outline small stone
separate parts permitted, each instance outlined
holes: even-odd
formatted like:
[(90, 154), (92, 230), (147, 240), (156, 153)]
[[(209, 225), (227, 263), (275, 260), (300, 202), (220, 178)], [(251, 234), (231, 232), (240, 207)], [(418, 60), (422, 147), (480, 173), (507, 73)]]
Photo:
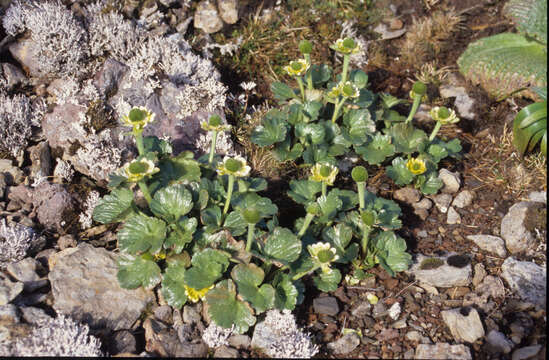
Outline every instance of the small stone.
[(12, 161), (8, 159), (0, 159), (0, 173), (4, 174), (7, 185), (17, 185), (24, 181), (24, 174), (22, 170), (17, 167), (12, 165)]
[(38, 289), (47, 285), (49, 280), (43, 279), (36, 273), (37, 269), (40, 265), (39, 262), (32, 258), (28, 257), (16, 263), (11, 263), (7, 266), (6, 271), (13, 277), (24, 284), (24, 290), (27, 292), (32, 292)]
[(525, 338), (529, 336), (533, 328), (534, 322), (532, 318), (526, 313), (522, 312), (515, 312), (515, 320), (508, 326), (511, 331), (511, 340), (517, 345), (521, 343)]
[[(529, 228), (546, 226), (546, 208), (542, 203), (536, 202), (519, 202), (512, 206), (502, 220), (500, 233), (505, 242), (507, 248), (511, 254), (521, 253), (526, 251), (534, 246), (536, 241), (531, 229), (526, 228), (529, 222)], [(538, 222), (541, 224), (536, 224)]]
[(474, 198), (474, 192), (467, 190), (463, 190), (455, 197), (452, 203), (452, 206), (459, 208), (461, 208), (468, 207), (472, 202)]
[(468, 235), (467, 238), (472, 241), (480, 248), (484, 250), (497, 255), (502, 258), (506, 257), (507, 253), (503, 239), (496, 236), (488, 235)]
[(472, 283), (475, 288), (480, 284), (487, 274), (483, 264), (479, 263), (477, 263), (474, 268), (474, 274), (473, 278)]
[(12, 301), (18, 295), (23, 291), (24, 284), (20, 282), (12, 282), (7, 276), (0, 272), (0, 305), (5, 305)]
[(395, 322), (391, 325), (393, 328), (398, 329), (406, 328), (408, 326), (406, 320), (407, 319), (402, 319)]
[(423, 230), (418, 231), (417, 236), (423, 238), (429, 237), (428, 236), (428, 235), (427, 231), (423, 229)]
[(2, 325), (15, 324), (20, 322), (19, 316), (18, 313), (17, 308), (15, 305), (11, 304), (6, 304), (4, 305), (0, 305), (0, 324)]
[(199, 358), (205, 358), (208, 354), (208, 346), (204, 342), (200, 341), (201, 342), (187, 342), (178, 344), (176, 350), (175, 357)]
[(332, 342), (328, 343), (328, 349), (334, 353), (334, 354), (343, 355), (347, 354), (355, 350), (358, 345), (360, 345), (360, 338), (357, 334), (353, 332), (345, 335), (337, 340)]
[(236, 349), (226, 346), (223, 345), (215, 349), (214, 356), (214, 358), (237, 358), (239, 357), (239, 353)]
[(379, 40), (385, 40), (394, 39), (399, 37), (406, 33), (406, 29), (405, 28), (397, 30), (390, 30), (388, 26), (385, 24), (380, 22), (373, 30), (375, 32), (381, 35), (381, 39)]
[(461, 217), (459, 213), (452, 207), (451, 206), (448, 210), (447, 219), (447, 224), (460, 224), (461, 222)]
[(205, 0), (200, 2), (197, 6), (194, 16), (194, 27), (202, 30), (208, 34), (214, 33), (221, 30), (223, 27), (223, 22), (219, 14), (215, 5), (209, 1)]
[(547, 192), (537, 191), (532, 191), (528, 196), (529, 200), (535, 202), (547, 203)]
[(411, 205), (417, 203), (421, 198), (421, 193), (416, 189), (412, 187), (406, 186), (408, 187), (401, 188), (393, 192), (393, 197), (395, 200), (403, 202)]
[(532, 358), (538, 354), (542, 347), (542, 345), (531, 345), (533, 346), (529, 346), (518, 349), (513, 352), (511, 359), (514, 360), (521, 360), (528, 359)]
[(422, 338), (423, 337), (420, 332), (416, 331), (417, 330), (414, 330), (407, 332), (405, 336), (407, 340), (419, 342)]
[(251, 341), (250, 337), (248, 335), (238, 334), (234, 334), (229, 337), (228, 341), (230, 346), (239, 349), (246, 349), (250, 347)]
[(429, 210), (431, 209), (433, 204), (431, 200), (427, 198), (423, 198), (422, 200), (418, 202), (413, 204), (412, 206), (413, 206), (415, 210), (423, 209), (424, 210)]
[(163, 305), (163, 306), (156, 307), (154, 310), (154, 314), (155, 318), (167, 324), (171, 324), (173, 320), (173, 319), (172, 315), (173, 311), (171, 307), (167, 305)]
[(238, 20), (238, 0), (217, 0), (218, 8), (220, 16), (226, 24), (235, 24)]
[(425, 220), (428, 218), (429, 214), (429, 212), (427, 210), (423, 209), (415, 209), (414, 212), (420, 219), (424, 221)]
[(485, 334), (483, 326), (477, 311), (473, 308), (460, 308), (462, 309), (457, 309), (442, 311), (441, 314), (444, 321), (450, 330), (456, 342), (461, 342), (463, 341), (473, 343), (479, 338), (483, 337)]
[(333, 297), (320, 297), (313, 300), (313, 305), (315, 313), (329, 315), (333, 316), (339, 314), (339, 306), (336, 299)]
[(362, 301), (359, 303), (351, 309), (351, 314), (352, 316), (361, 318), (365, 316), (370, 314), (372, 305), (367, 301)]
[(433, 199), (438, 210), (442, 213), (447, 213), (448, 209), (449, 206), (452, 201), (452, 196), (449, 194), (441, 194), (434, 196), (434, 198)]
[(504, 334), (498, 331), (491, 330), (486, 337), (487, 343), (492, 351), (496, 353), (501, 353), (505, 354), (510, 353), (514, 346), (513, 342), (508, 339)]
[(387, 315), (388, 313), (388, 311), (386, 307), (383, 302), (378, 302), (374, 305), (372, 313), (372, 317), (375, 319), (381, 318)]
[(394, 320), (397, 320), (401, 312), (401, 308), (400, 303), (396, 302), (389, 308), (388, 313), (390, 318)]
[(186, 324), (195, 324), (201, 321), (201, 318), (200, 311), (198, 311), (197, 307), (192, 305), (185, 305), (183, 308), (183, 322)]
[(31, 306), (21, 307), (19, 308), (22, 314), (23, 319), (29, 324), (38, 325), (46, 322), (52, 319), (43, 309)]
[(462, 344), (456, 345), (451, 345), (447, 343), (437, 343), (433, 345), (427, 344), (419, 344), (416, 349), (415, 359), (437, 359), (468, 360), (472, 360), (472, 356), (468, 347)]
[(136, 341), (135, 337), (130, 331), (126, 330), (122, 330), (116, 332), (112, 338), (111, 347), (111, 353), (115, 355), (125, 353), (135, 353), (137, 350)]
[(501, 267), (503, 271), (501, 275), (508, 284), (511, 290), (518, 294), (521, 298), (543, 309), (546, 309), (546, 268), (538, 265), (532, 262), (524, 261), (518, 261), (512, 257), (508, 257), (503, 263)]
[(456, 193), (459, 189), (461, 185), (461, 181), (458, 173), (454, 173), (444, 168), (439, 171), (439, 177), (444, 184), (441, 190), (443, 193), (452, 194)]
[(449, 84), (447, 85), (442, 85), (439, 90), (442, 97), (445, 98), (455, 97), (454, 105), (460, 117), (470, 120), (473, 120), (477, 118), (477, 114), (473, 110), (475, 107), (475, 100), (468, 95), (465, 87)]
[(391, 30), (397, 30), (402, 29), (402, 28), (404, 25), (402, 21), (403, 20), (397, 19), (391, 19), (390, 23), (389, 25)]

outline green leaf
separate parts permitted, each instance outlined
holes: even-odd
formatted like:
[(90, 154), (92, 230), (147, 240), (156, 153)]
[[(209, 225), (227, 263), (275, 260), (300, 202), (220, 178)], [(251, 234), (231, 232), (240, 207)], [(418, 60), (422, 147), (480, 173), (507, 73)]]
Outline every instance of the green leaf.
[(147, 289), (152, 289), (162, 280), (161, 271), (157, 264), (151, 259), (145, 259), (140, 256), (136, 256), (125, 254), (121, 254), (117, 260), (118, 268), (117, 278), (121, 287), (127, 289), (135, 289), (141, 286)]
[(227, 269), (229, 262), (230, 255), (221, 251), (208, 248), (194, 254), (191, 261), (192, 265), (184, 274), (184, 279), (187, 286), (199, 290), (210, 286), (218, 280)]
[(273, 93), (275, 99), (279, 101), (284, 101), (291, 98), (296, 98), (296, 96), (293, 89), (291, 88), (287, 85), (281, 82), (273, 82), (271, 85), (271, 90)]
[(185, 215), (193, 208), (192, 195), (190, 191), (186, 189), (183, 184), (175, 184), (162, 188), (155, 193), (153, 199), (150, 204), (150, 208), (155, 215), (160, 217), (169, 223), (173, 223), (179, 219), (180, 217)]
[(327, 65), (323, 64), (321, 65), (312, 65), (311, 68), (311, 76), (313, 81), (313, 85), (316, 87), (325, 83), (330, 80), (332, 75), (332, 71), (330, 67)]
[(184, 282), (185, 267), (181, 266), (168, 266), (165, 271), (162, 281), (162, 294), (167, 303), (172, 307), (176, 309), (180, 309), (185, 304), (187, 300), (187, 296), (185, 291)]
[(366, 87), (368, 82), (368, 76), (364, 71), (356, 69), (356, 70), (351, 71), (349, 76), (350, 80), (354, 83), (354, 85), (361, 89)]
[(284, 117), (287, 116), (278, 110), (274, 109), (266, 114), (262, 121), (262, 124), (254, 129), (251, 135), (251, 140), (253, 143), (263, 147), (272, 145), (285, 140), (287, 131), (287, 125)]
[(510, 0), (505, 5), (502, 12), (515, 23), (519, 32), (525, 33), (543, 43), (543, 44), (547, 44), (547, 0), (532, 0), (528, 1), (520, 0)]
[(327, 196), (320, 196), (317, 200), (317, 202), (320, 206), (322, 215), (316, 220), (321, 223), (325, 223), (331, 220), (336, 216), (338, 211), (340, 211), (343, 205), (342, 200), (338, 197), (337, 193), (330, 192)]
[(112, 189), (116, 188), (125, 182), (127, 179), (126, 177), (119, 175), (115, 173), (108, 174), (109, 178), (108, 188)]
[(246, 232), (247, 228), (247, 224), (242, 215), (240, 211), (231, 211), (227, 216), (224, 223), (223, 227), (229, 230), (232, 236), (234, 237), (242, 235)]
[(105, 224), (121, 221), (130, 210), (131, 212), (131, 206), (134, 198), (132, 191), (126, 188), (121, 188), (119, 189), (115, 189), (109, 194), (100, 199), (93, 211), (92, 217), (94, 221)]
[(220, 207), (216, 206), (212, 206), (205, 209), (201, 212), (201, 221), (204, 226), (205, 224), (205, 229), (208, 233), (214, 231), (220, 227), (222, 219), (222, 215)]
[(245, 333), (249, 328), (255, 324), (256, 319), (253, 315), (253, 311), (248, 303), (241, 301), (236, 298), (236, 285), (229, 279), (224, 280), (217, 284), (215, 288), (209, 291), (206, 295), (206, 301), (208, 305), (208, 313), (214, 323), (219, 326), (225, 328), (231, 328), (234, 324), (234, 331), (240, 334)]
[(341, 280), (341, 272), (337, 269), (332, 269), (331, 273), (321, 273), (313, 278), (314, 283), (319, 290), (325, 292), (329, 292), (337, 290), (339, 284)]
[(442, 146), (437, 144), (433, 144), (431, 145), (430, 145), (427, 152), (432, 157), (434, 162), (437, 163), (442, 159), (448, 156), (448, 151)]
[(352, 102), (362, 108), (366, 108), (373, 104), (374, 100), (375, 101), (376, 97), (374, 93), (364, 88), (362, 89), (360, 89), (360, 90), (358, 98)]
[(173, 149), (171, 145), (168, 141), (162, 140), (155, 136), (147, 136), (143, 138), (144, 153), (154, 152), (157, 153), (159, 157), (164, 155), (168, 155), (172, 154)]
[(412, 182), (414, 178), (414, 176), (408, 169), (406, 165), (406, 160), (400, 157), (398, 157), (392, 160), (392, 166), (387, 166), (386, 171), (387, 175), (398, 185), (401, 186), (406, 185)]
[(355, 151), (366, 161), (371, 165), (376, 165), (381, 163), (388, 157), (392, 156), (395, 152), (395, 146), (391, 144), (391, 139), (388, 135), (384, 135), (377, 133), (368, 143), (366, 146), (355, 146)]
[(269, 198), (259, 196), (257, 193), (247, 193), (238, 196), (231, 202), (234, 208), (241, 210), (257, 210), (262, 218), (268, 217), (274, 215), (278, 212), (277, 206), (273, 204)]
[(169, 235), (164, 243), (164, 248), (168, 249), (172, 249), (177, 255), (183, 250), (185, 246), (193, 240), (193, 235), (196, 230), (198, 223), (196, 218), (185, 218), (180, 219), (176, 225), (179, 231), (172, 231)]
[(161, 250), (164, 241), (166, 237), (166, 224), (161, 220), (141, 214), (139, 214), (126, 221), (126, 222), (118, 233), (118, 240), (120, 251), (131, 254), (136, 254), (144, 252), (156, 253)]
[(298, 259), (302, 249), (302, 245), (301, 242), (294, 233), (287, 229), (280, 227), (276, 227), (272, 233), (267, 239), (262, 251), (266, 256), (289, 263)]
[(329, 154), (329, 147), (325, 144), (318, 145), (312, 145), (307, 147), (303, 154), (303, 159), (305, 164), (315, 164), (320, 162), (325, 163), (335, 164), (335, 158)]
[(281, 162), (296, 160), (303, 152), (303, 146), (301, 143), (297, 143), (291, 148), (291, 138), (287, 137), (284, 141), (276, 144), (275, 145), (272, 151), (276, 159)]
[(297, 302), (298, 295), (298, 291), (296, 287), (291, 280), (289, 276), (285, 274), (276, 276), (273, 282), (275, 284), (275, 288), (274, 307), (278, 309), (285, 309), (294, 310)]
[(361, 145), (365, 143), (368, 139), (370, 134), (374, 134), (376, 131), (376, 127), (374, 122), (369, 111), (365, 109), (353, 109), (344, 114), (344, 125), (347, 127), (348, 131), (349, 140), (355, 145)]
[(263, 282), (264, 276), (263, 270), (256, 265), (252, 263), (250, 264), (239, 264), (235, 266), (231, 272), (231, 276), (237, 286), (239, 295), (244, 300), (252, 304), (257, 313), (261, 313), (274, 307), (275, 289), (269, 284), (263, 284), (260, 288), (259, 285)]
[(386, 229), (397, 229), (401, 227), (402, 223), (399, 217), (401, 213), (401, 209), (397, 203), (391, 200), (377, 197), (372, 193), (368, 191), (365, 191), (365, 209), (371, 211), (375, 211), (376, 226)]
[(334, 193), (339, 197), (342, 202), (342, 206), (341, 211), (347, 211), (355, 207), (359, 202), (358, 195), (354, 191), (348, 190), (341, 190), (337, 188), (333, 188), (333, 189), (329, 191)]
[[(349, 245), (353, 235), (351, 227), (341, 223), (334, 226), (324, 228), (322, 235), (323, 240), (330, 243), (336, 250), (336, 252), (339, 257), (337, 262), (341, 262), (345, 263), (351, 260), (346, 257), (346, 249), (348, 245)], [(353, 256), (352, 252), (347, 255)]]
[(386, 134), (391, 136), (393, 145), (395, 146), (395, 152), (400, 153), (410, 154), (417, 151), (419, 145), (426, 139), (427, 139), (427, 135), (421, 130), (416, 128), (410, 123), (394, 123), (391, 127)]
[(513, 143), (521, 155), (533, 149), (541, 139), (541, 150), (544, 155), (546, 155), (546, 151), (543, 146), (543, 138), (546, 138), (547, 128), (547, 101), (544, 101), (531, 104), (525, 107), (518, 113), (513, 122), (513, 135), (514, 133)]
[(440, 188), (442, 188), (443, 184), (442, 180), (437, 176), (437, 172), (435, 171), (436, 172), (431, 172), (426, 179), (427, 180), (423, 182), (420, 187), (421, 192), (426, 195), (432, 195), (437, 193)]
[[(189, 152), (183, 152), (176, 156), (166, 159), (160, 161), (158, 166), (160, 170), (158, 177), (160, 178), (162, 183), (166, 185), (173, 183), (188, 183), (194, 181), (199, 182), (201, 177), (200, 164), (195, 160), (189, 158)], [(190, 156), (192, 156), (191, 152)]]
[(267, 189), (267, 182), (265, 179), (261, 178), (249, 178), (245, 180), (241, 178), (238, 178), (237, 182), (238, 186), (238, 192), (244, 193), (245, 192), (256, 192), (263, 191)]
[(317, 120), (320, 112), (323, 106), (321, 102), (315, 101), (309, 101), (304, 104), (303, 109), (303, 114), (309, 119), (305, 121), (313, 121)]
[(290, 191), (288, 191), (288, 195), (296, 202), (300, 204), (305, 205), (312, 201), (316, 201), (316, 195), (321, 192), (322, 186), (320, 182), (311, 181), (307, 180), (290, 180)]
[(323, 126), (319, 124), (313, 123), (300, 123), (295, 125), (295, 136), (299, 138), (301, 143), (306, 144), (319, 144), (324, 142), (325, 136), (325, 130)]
[(386, 231), (378, 234), (373, 240), (374, 247), (379, 250), (375, 255), (379, 258), (384, 260), (379, 262), (392, 277), (396, 271), (397, 272), (407, 270), (412, 261), (412, 258), (410, 254), (406, 253), (406, 241), (391, 231)]

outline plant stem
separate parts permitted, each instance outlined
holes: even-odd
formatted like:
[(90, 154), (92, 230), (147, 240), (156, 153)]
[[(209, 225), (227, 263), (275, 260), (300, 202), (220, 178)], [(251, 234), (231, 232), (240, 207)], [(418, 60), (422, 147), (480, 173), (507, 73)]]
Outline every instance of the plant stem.
[(298, 234), (298, 238), (301, 238), (305, 233), (309, 226), (315, 215), (308, 213), (307, 213), (303, 224)]
[[(307, 86), (309, 90), (313, 90), (312, 73), (311, 74), (312, 70), (311, 67), (307, 74)], [(311, 63), (310, 58), (310, 54), (306, 54), (304, 55), (305, 59), (309, 65), (309, 67)]]
[(322, 196), (326, 196), (327, 190), (327, 183), (323, 182), (322, 183)]
[(321, 267), (318, 265), (313, 268), (313, 269), (300, 273), (297, 274), (293, 277), (292, 278), (293, 281), (297, 280), (306, 275), (313, 272), (319, 268)]
[(246, 250), (248, 253), (251, 249), (251, 248), (254, 238), (254, 232), (255, 224), (248, 224), (248, 230), (247, 237)]
[(142, 179), (141, 181), (137, 182), (137, 183), (143, 194), (147, 202), (148, 204), (149, 202), (149, 205), (152, 200), (150, 193), (146, 184)]
[(212, 139), (211, 146), (208, 163), (211, 165), (213, 161), (215, 153), (216, 146), (216, 142), (218, 133), (217, 131), (212, 131)]
[(363, 231), (363, 235), (361, 243), (362, 249), (363, 258), (366, 259), (368, 248), (369, 235), (371, 231), (371, 227), (367, 226), (365, 226)]
[(339, 98), (336, 102), (336, 104), (332, 118), (332, 123), (335, 123), (339, 113), (341, 107), (345, 101), (344, 97), (340, 102)]
[(432, 141), (433, 141), (439, 131), (441, 127), (441, 123), (440, 122), (436, 122), (435, 126), (429, 138), (430, 143)]
[(421, 102), (421, 96), (417, 95), (416, 95), (411, 109), (409, 114), (406, 120), (405, 119), (405, 123), (409, 123), (412, 119), (413, 117), (416, 113), (418, 109)]
[(347, 80), (348, 67), (349, 67), (350, 56), (349, 54), (345, 54), (344, 57), (342, 73), (342, 81), (344, 84)]
[(297, 82), (299, 86), (303, 103), (305, 103), (305, 94), (303, 82), (301, 78), (302, 77), (298, 77), (300, 76), (296, 77)]
[(133, 134), (135, 138), (139, 156), (145, 155), (144, 154), (144, 147), (143, 142), (142, 131), (138, 131), (134, 130), (133, 133)]
[(365, 182), (357, 182), (358, 193), (359, 201), (359, 210), (361, 210), (365, 208), (364, 190), (365, 190)]
[(230, 202), (232, 195), (234, 184), (235, 179), (234, 175), (230, 175), (229, 173), (228, 187), (227, 192), (227, 196), (225, 204), (223, 211), (223, 218), (227, 213), (229, 208)]

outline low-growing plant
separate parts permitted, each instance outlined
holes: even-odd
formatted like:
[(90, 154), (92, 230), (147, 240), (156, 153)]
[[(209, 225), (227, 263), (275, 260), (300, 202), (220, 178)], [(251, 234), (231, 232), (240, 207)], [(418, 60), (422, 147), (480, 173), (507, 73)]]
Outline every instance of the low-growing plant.
[(312, 166), (316, 164), (336, 164), (339, 157), (355, 153), (370, 165), (381, 166), (391, 163), (387, 168), (387, 174), (399, 185), (413, 183), (425, 194), (434, 194), (443, 186), (438, 177), (438, 163), (447, 156), (458, 157), (462, 147), (457, 139), (446, 142), (436, 136), (442, 125), (459, 121), (454, 112), (444, 107), (432, 109), (431, 114), (436, 123), (430, 137), (422, 130), (414, 126), (412, 120), (426, 94), (426, 85), (418, 81), (413, 86), (409, 96), (414, 101), (406, 118), (391, 108), (404, 101), (387, 94), (375, 94), (367, 89), (368, 77), (363, 71), (349, 68), (350, 55), (361, 50), (359, 44), (351, 38), (337, 40), (332, 49), (343, 54), (343, 65), (341, 73), (335, 76), (328, 65), (315, 65), (311, 63), (312, 43), (302, 40), (299, 49), (305, 58), (292, 61), (285, 67), (286, 73), (296, 79), (297, 89), (280, 82), (273, 83), (271, 89), (279, 104), (278, 108), (271, 109), (263, 119), (261, 125), (255, 128), (251, 136), (252, 142), (263, 147), (270, 147), (274, 156), (280, 161), (297, 161)]
[(541, 153), (546, 157), (547, 135), (547, 88), (540, 89), (536, 88), (538, 94), (542, 101), (531, 104), (523, 108), (516, 116), (513, 122), (513, 143), (521, 155), (532, 151), (536, 146), (539, 143)]

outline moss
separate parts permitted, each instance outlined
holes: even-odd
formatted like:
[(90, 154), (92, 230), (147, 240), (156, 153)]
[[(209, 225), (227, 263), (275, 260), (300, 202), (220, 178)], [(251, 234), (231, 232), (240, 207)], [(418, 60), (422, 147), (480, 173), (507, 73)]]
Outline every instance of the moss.
[(446, 261), (447, 261), (448, 265), (459, 268), (462, 268), (466, 266), (471, 262), (470, 258), (466, 255), (453, 255), (449, 257), (448, 257)]
[(439, 258), (426, 258), (421, 262), (419, 266), (420, 270), (428, 270), (435, 269), (444, 265), (444, 261)]
[[(87, 110), (86, 115), (89, 120), (89, 125), (97, 132), (107, 128), (112, 128), (116, 126), (116, 121), (115, 121), (111, 110), (106, 107), (104, 103), (100, 100), (96, 100), (91, 102)], [(91, 129), (85, 129), (89, 131)]]

